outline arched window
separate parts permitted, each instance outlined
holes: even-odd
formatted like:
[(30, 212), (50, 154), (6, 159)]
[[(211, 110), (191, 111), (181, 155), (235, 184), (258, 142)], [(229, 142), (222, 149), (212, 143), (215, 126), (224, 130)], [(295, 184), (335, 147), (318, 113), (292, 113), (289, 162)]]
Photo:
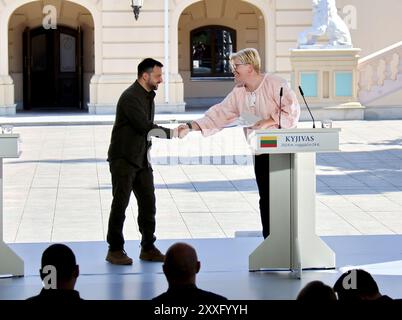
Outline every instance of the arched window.
[(222, 26), (206, 26), (192, 30), (190, 34), (190, 49), (191, 77), (232, 77), (233, 75), (230, 68), (230, 62), (229, 60), (230, 54), (236, 50), (236, 31), (230, 28)]

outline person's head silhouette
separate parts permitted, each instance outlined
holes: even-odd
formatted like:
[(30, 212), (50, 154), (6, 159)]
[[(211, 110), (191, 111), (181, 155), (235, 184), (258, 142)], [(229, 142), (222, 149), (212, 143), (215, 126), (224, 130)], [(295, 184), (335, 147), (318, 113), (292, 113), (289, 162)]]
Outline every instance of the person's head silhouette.
[(166, 277), (170, 286), (183, 285), (195, 285), (196, 281), (196, 274), (200, 271), (200, 266), (195, 249), (191, 246), (187, 244), (183, 243), (176, 243), (170, 247), (166, 253), (165, 261), (163, 265), (163, 270)]
[[(52, 279), (52, 272), (56, 273), (55, 279), (57, 280), (57, 284), (52, 284), (47, 288), (56, 289), (73, 290), (75, 286), (76, 281), (79, 275), (79, 267), (76, 263), (76, 259), (74, 254), (72, 250), (67, 246), (63, 244), (54, 244), (50, 246), (43, 252), (41, 262), (40, 276), (44, 282), (48, 276)], [(46, 283), (44, 283), (46, 289)]]
[(355, 270), (350, 270), (342, 274), (336, 282), (333, 288), (337, 295), (339, 300), (345, 301), (366, 300), (374, 300), (379, 298), (383, 295), (380, 294), (378, 286), (371, 274), (361, 269), (353, 269)]
[(335, 293), (331, 287), (327, 285), (320, 281), (312, 281), (305, 286), (299, 293), (296, 299), (300, 301), (311, 302), (316, 302), (333, 301), (337, 300)]

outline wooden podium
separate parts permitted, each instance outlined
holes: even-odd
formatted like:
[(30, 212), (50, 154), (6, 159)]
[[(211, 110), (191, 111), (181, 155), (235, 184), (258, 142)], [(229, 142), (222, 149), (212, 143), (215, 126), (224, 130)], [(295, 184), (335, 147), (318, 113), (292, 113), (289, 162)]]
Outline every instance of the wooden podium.
[(270, 154), (270, 234), (249, 256), (249, 271), (268, 270), (290, 270), (298, 272), (300, 276), (303, 269), (330, 269), (335, 268), (335, 253), (315, 234), (315, 199), (316, 189), (315, 152), (326, 152), (339, 151), (339, 135), (340, 129), (323, 129), (290, 129), (256, 130), (249, 135), (248, 140), (254, 154)]
[(6, 244), (3, 239), (3, 158), (17, 158), (20, 156), (19, 145), (19, 134), (0, 134), (0, 276), (5, 275), (20, 276), (24, 276), (24, 261), (9, 248)]

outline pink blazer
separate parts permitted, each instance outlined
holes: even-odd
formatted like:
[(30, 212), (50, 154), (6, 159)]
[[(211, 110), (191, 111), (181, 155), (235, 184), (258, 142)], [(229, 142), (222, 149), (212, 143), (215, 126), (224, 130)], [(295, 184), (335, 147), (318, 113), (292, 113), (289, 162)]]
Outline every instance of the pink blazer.
[(278, 128), (279, 118), (279, 110), (280, 88), (283, 87), (282, 107), (281, 118), (281, 128), (294, 128), (299, 120), (300, 114), (300, 107), (295, 94), (289, 87), (284, 79), (274, 75), (265, 74), (263, 80), (258, 88), (253, 92), (247, 91), (244, 85), (236, 85), (233, 89), (222, 102), (215, 105), (208, 109), (202, 118), (194, 121), (199, 125), (204, 136), (208, 136), (216, 133), (229, 124), (233, 122), (244, 112), (251, 113), (264, 119), (272, 118), (276, 123), (270, 128)]

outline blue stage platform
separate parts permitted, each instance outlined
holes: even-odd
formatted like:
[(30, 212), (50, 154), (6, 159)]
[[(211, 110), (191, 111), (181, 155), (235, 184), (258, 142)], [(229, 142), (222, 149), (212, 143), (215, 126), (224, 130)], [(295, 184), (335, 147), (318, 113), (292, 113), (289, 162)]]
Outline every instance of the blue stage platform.
[[(254, 237), (213, 239), (158, 240), (157, 245), (163, 252), (173, 243), (179, 241), (187, 242), (196, 248), (201, 262), (201, 270), (196, 280), (200, 288), (218, 293), (231, 299), (242, 300), (279, 299), (294, 299), (305, 284), (314, 280), (320, 280), (332, 286), (342, 271), (352, 267), (361, 268), (370, 272), (376, 280), (382, 293), (395, 298), (402, 298), (402, 236), (397, 235), (385, 236), (345, 236), (323, 237), (324, 241), (336, 252), (337, 269), (322, 271), (304, 271), (301, 280), (295, 279), (291, 272), (248, 272), (248, 256), (263, 239)], [(154, 297), (167, 289), (167, 285), (160, 263), (143, 262), (138, 259), (139, 251), (139, 241), (126, 241), (126, 250), (130, 256), (134, 258), (134, 264), (130, 266), (112, 266), (104, 260), (108, 245), (103, 242), (85, 242), (67, 243), (75, 252), (81, 273), (76, 287), (84, 299), (142, 300)], [(30, 244), (13, 244), (9, 245), (25, 260), (25, 276), (18, 278), (0, 278), (0, 299), (24, 299), (38, 293), (41, 288), (41, 283), (38, 273), (41, 255), (49, 243), (34, 243)]]

